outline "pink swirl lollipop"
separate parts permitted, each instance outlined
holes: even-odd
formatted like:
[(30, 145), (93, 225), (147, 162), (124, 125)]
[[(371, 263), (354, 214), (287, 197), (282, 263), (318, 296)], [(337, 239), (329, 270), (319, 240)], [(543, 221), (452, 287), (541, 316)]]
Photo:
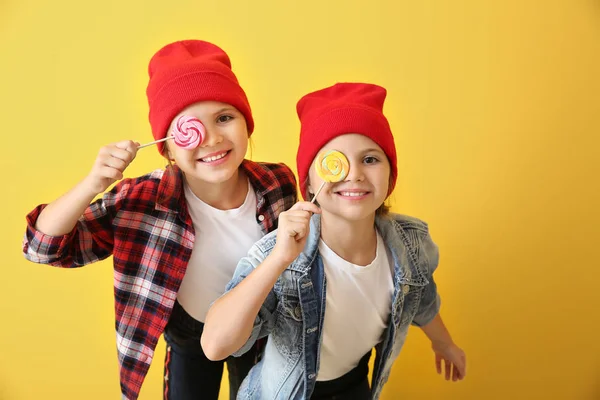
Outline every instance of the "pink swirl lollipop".
[(192, 116), (181, 115), (177, 120), (175, 125), (172, 130), (172, 135), (176, 144), (183, 149), (191, 150), (197, 148), (203, 141), (206, 135), (205, 127), (200, 120)]

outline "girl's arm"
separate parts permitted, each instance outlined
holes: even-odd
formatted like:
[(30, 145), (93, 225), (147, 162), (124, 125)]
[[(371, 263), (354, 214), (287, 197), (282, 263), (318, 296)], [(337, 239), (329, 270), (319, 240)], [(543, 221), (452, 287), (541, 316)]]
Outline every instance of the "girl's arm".
[[(222, 360), (237, 351), (251, 338), (257, 339), (258, 334), (252, 335), (256, 330), (255, 324), (260, 311), (280, 275), (287, 267), (300, 253), (304, 247), (309, 231), (309, 225), (311, 214), (321, 212), (313, 203), (301, 202), (296, 204), (289, 210), (280, 214), (275, 248), (261, 263), (259, 258), (255, 258), (257, 267), (240, 280), (233, 277), (239, 283), (215, 302), (208, 311), (201, 340), (201, 344), (205, 354), (210, 360)], [(247, 258), (240, 262), (237, 269), (247, 269), (246, 263), (251, 260)]]
[(441, 345), (448, 345), (454, 343), (449, 332), (445, 326), (439, 313), (428, 324), (421, 327), (422, 330), (430, 340), (433, 344), (438, 343)]
[(123, 172), (135, 157), (138, 144), (131, 141), (123, 141), (101, 148), (89, 175), (68, 192), (44, 208), (35, 221), (35, 229), (49, 236), (62, 236), (72, 231), (80, 217), (96, 195), (105, 191), (112, 183), (123, 178)]
[(280, 274), (289, 264), (276, 257), (272, 253), (236, 286), (214, 302), (206, 316), (204, 328), (201, 338), (201, 345), (208, 359), (215, 361), (224, 359), (240, 349), (252, 335), (257, 317)]
[(122, 178), (122, 172), (135, 156), (138, 144), (128, 141), (107, 146), (101, 149), (91, 172), (83, 181), (65, 195), (48, 205), (40, 205), (27, 215), (27, 227), (24, 238), (22, 250), (25, 258), (33, 262), (67, 268), (75, 268), (107, 258), (112, 254), (114, 237), (113, 232), (113, 218), (131, 189), (131, 183), (127, 180), (122, 181), (109, 192), (105, 193), (101, 199), (89, 204), (95, 195), (103, 191), (118, 178)]
[(433, 350), (435, 354), (435, 360), (437, 372), (442, 374), (442, 361), (444, 361), (445, 373), (446, 380), (452, 379), (453, 381), (462, 380), (466, 374), (466, 357), (464, 351), (454, 343), (450, 334), (446, 328), (439, 313), (440, 307), (440, 299), (433, 274), (438, 267), (439, 259), (439, 252), (438, 247), (433, 241), (428, 232), (422, 239), (422, 250), (420, 254), (428, 268), (427, 275), (429, 283), (424, 290), (413, 324), (419, 326), (431, 341)]
[(444, 361), (445, 373), (446, 380), (451, 380), (455, 381), (464, 379), (466, 372), (466, 356), (463, 350), (456, 345), (453, 341), (450, 334), (446, 328), (439, 313), (438, 313), (431, 322), (421, 327), (422, 330), (430, 340), (432, 344), (432, 348), (435, 354), (436, 369), (439, 375), (442, 373), (442, 361)]

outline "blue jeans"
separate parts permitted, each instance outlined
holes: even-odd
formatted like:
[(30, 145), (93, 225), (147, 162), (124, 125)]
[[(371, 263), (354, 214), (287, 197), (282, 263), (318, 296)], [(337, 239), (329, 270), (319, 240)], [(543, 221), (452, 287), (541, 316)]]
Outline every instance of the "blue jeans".
[[(164, 336), (167, 346), (165, 361), (163, 388), (165, 400), (214, 400), (218, 399), (224, 365), (225, 361), (211, 361), (204, 354), (200, 342), (203, 326), (201, 322), (194, 319), (176, 302), (172, 315), (165, 329)], [(231, 357), (226, 360), (229, 377), (230, 400), (235, 400), (239, 388), (243, 380), (256, 361), (257, 350), (253, 349), (239, 358)]]

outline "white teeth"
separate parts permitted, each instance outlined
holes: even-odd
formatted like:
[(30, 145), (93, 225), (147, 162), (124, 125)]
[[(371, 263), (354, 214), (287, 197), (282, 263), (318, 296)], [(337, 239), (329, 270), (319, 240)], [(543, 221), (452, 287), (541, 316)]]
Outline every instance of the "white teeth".
[(357, 197), (362, 196), (366, 194), (366, 192), (339, 192), (340, 195), (347, 197)]
[(226, 156), (227, 152), (225, 152), (218, 155), (210, 157), (200, 159), (204, 162), (212, 162), (220, 159)]

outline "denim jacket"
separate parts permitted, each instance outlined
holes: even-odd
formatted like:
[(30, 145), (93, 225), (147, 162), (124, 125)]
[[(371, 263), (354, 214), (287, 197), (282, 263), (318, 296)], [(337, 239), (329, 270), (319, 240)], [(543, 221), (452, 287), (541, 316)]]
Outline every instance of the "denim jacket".
[[(238, 393), (238, 399), (282, 400), (297, 399), (309, 399), (314, 389), (319, 365), (319, 358), (326, 301), (326, 282), (324, 270), (318, 248), (320, 237), (320, 216), (316, 214), (311, 218), (309, 236), (303, 251), (289, 267), (281, 274), (257, 315), (250, 338), (234, 355), (241, 355), (250, 349), (257, 339), (269, 335), (262, 360), (249, 372)], [(429, 236), (427, 224), (415, 218), (402, 215), (392, 214), (376, 218), (376, 227), (393, 257), (393, 274), (394, 290), (388, 325), (379, 344), (375, 346), (376, 356), (372, 380), (371, 399), (379, 399), (383, 385), (387, 382), (392, 366), (402, 347), (410, 325), (423, 326), (430, 322), (439, 312), (440, 301), (432, 274), (438, 265), (438, 248)], [(260, 239), (239, 263), (233, 278), (227, 287), (227, 292), (235, 287), (259, 265), (274, 248), (276, 240), (276, 230)]]

